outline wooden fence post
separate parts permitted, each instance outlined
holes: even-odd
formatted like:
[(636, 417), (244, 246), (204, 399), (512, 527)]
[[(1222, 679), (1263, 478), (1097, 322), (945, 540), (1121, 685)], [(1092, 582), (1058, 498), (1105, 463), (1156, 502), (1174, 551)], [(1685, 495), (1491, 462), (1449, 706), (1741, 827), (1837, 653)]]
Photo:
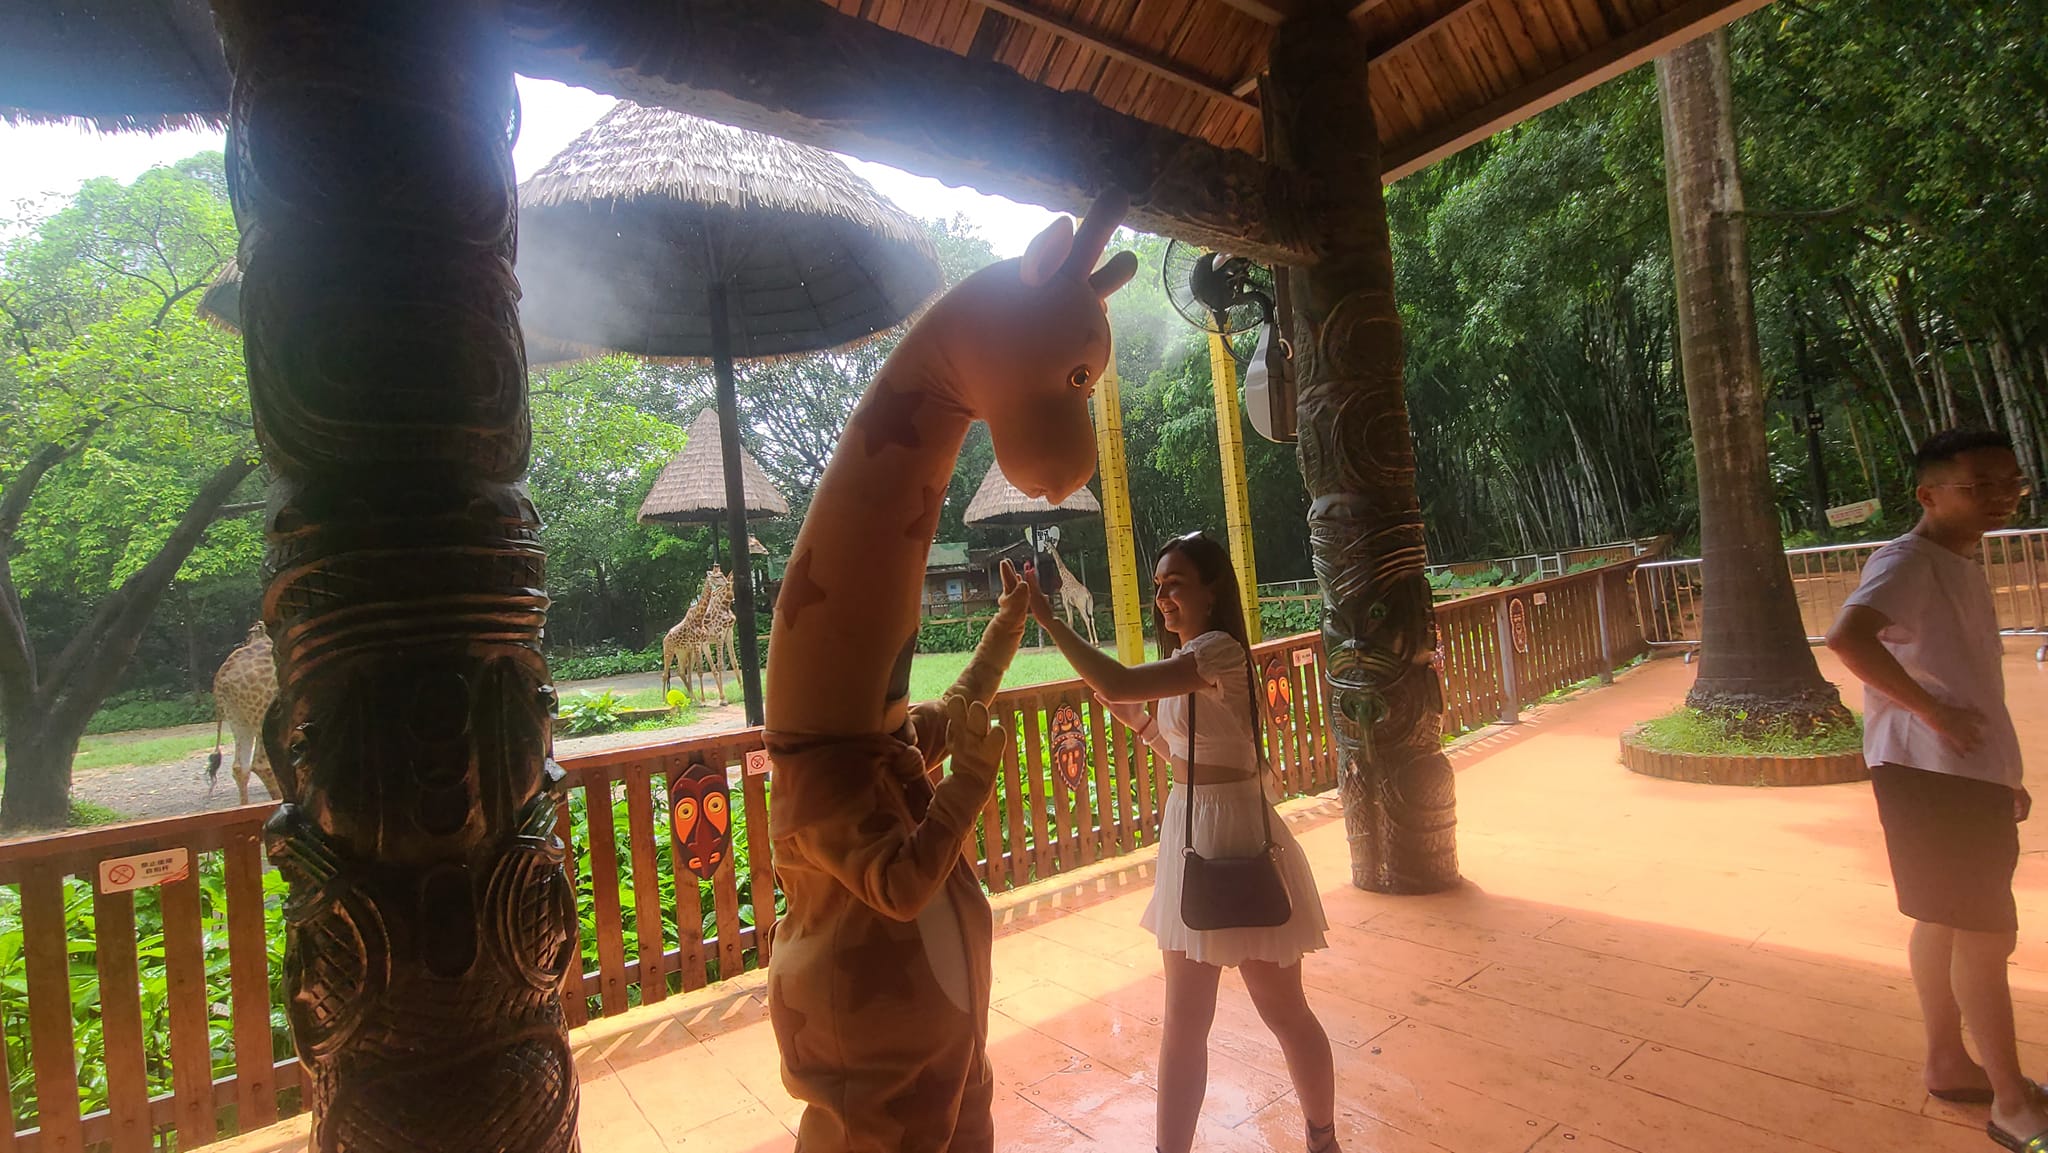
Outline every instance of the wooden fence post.
[(1510, 620), (1509, 598), (1503, 596), (1496, 599), (1496, 641), (1501, 663), (1502, 700), (1500, 722), (1506, 724), (1518, 723), (1521, 703), (1516, 668), (1516, 652)]
[(1613, 684), (1615, 667), (1610, 637), (1610, 624), (1608, 614), (1607, 573), (1598, 572), (1595, 579), (1596, 603), (1601, 660), (1600, 684)]

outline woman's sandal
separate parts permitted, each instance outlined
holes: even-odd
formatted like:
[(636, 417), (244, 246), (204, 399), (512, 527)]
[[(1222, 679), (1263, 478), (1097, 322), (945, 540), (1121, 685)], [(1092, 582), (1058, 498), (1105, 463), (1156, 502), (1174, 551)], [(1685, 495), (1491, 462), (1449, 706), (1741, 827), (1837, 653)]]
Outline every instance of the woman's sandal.
[[(1336, 1130), (1334, 1122), (1320, 1126), (1312, 1124), (1307, 1125), (1308, 1153), (1327, 1153), (1337, 1148)], [(2038, 1153), (2033, 1150), (2027, 1150), (2022, 1153)]]
[(1987, 1134), (1999, 1145), (2016, 1153), (2048, 1153), (2048, 1132), (2041, 1133), (2023, 1141), (1994, 1122), (1988, 1122), (1986, 1126)]

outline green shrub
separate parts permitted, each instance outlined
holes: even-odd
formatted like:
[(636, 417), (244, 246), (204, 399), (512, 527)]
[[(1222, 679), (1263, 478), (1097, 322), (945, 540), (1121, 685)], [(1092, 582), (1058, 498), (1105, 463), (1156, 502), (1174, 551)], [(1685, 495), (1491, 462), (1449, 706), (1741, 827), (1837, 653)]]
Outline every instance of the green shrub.
[(1320, 629), (1320, 614), (1315, 601), (1288, 601), (1277, 603), (1261, 603), (1260, 618), (1263, 635), (1269, 640)]
[(571, 736), (588, 735), (607, 732), (620, 727), (623, 722), (621, 715), (625, 707), (623, 700), (610, 689), (597, 693), (582, 693), (560, 706), (557, 721), (557, 729)]
[(572, 657), (551, 658), (549, 662), (551, 675), (558, 682), (598, 679), (659, 670), (661, 665), (661, 648), (657, 645), (644, 650), (625, 650)]
[(87, 723), (86, 734), (101, 734), (214, 722), (215, 716), (211, 693), (190, 693), (166, 698), (152, 698), (137, 694), (124, 694), (109, 698)]

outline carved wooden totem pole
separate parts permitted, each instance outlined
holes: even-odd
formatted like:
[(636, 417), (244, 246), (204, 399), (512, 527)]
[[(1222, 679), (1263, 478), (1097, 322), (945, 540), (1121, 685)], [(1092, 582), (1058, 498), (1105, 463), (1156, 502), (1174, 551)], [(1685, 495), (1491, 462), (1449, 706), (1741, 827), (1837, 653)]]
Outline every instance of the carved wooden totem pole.
[(1441, 751), (1442, 688), (1434, 665), (1436, 635), (1410, 429), (1405, 409), (1402, 335), (1397, 312), (1377, 134), (1367, 91), (1367, 46), (1347, 16), (1350, 4), (1311, 0), (1303, 13), (1278, 27), (1270, 47), (1268, 155), (1303, 176), (1306, 193), (1281, 231), (1304, 239), (1318, 258), (1294, 277), (1296, 347), (1299, 351), (1299, 460), (1308, 494), (1314, 566), (1324, 595), (1323, 636), (1354, 885), (1379, 891), (1411, 893), (1439, 890), (1457, 882), (1453, 774)]
[(547, 604), (537, 517), (521, 484), (530, 440), (514, 272), (513, 78), (483, 3), (352, 0), (284, 4), (221, 0), (216, 7), (234, 71), (228, 173), (241, 239), (243, 323), (253, 410), (272, 482), (264, 618), (275, 644), (281, 692), (264, 729), (286, 801), (266, 829), (268, 853), (290, 882), (286, 971), (292, 1029), (311, 1081), (316, 1151), (575, 1151), (576, 1082), (558, 992), (575, 948), (575, 920), (550, 789), (561, 775), (549, 758), (552, 691), (538, 644)]

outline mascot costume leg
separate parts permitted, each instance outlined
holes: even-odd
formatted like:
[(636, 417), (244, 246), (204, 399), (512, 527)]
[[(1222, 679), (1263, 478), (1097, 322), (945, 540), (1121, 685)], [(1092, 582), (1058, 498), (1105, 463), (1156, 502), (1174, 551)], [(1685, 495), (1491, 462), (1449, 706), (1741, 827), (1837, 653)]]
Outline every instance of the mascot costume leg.
[(1020, 490), (1057, 503), (1087, 482), (1096, 464), (1089, 398), (1112, 350), (1105, 302), (1137, 269), (1129, 252), (1095, 266), (1127, 207), (1121, 195), (1100, 199), (1077, 230), (1063, 217), (1034, 240), (1023, 257), (989, 266), (962, 281), (919, 319), (871, 382), (832, 457), (795, 543), (771, 632), (765, 701), (767, 741), (773, 764), (772, 839), (789, 911), (775, 926), (768, 999), (788, 1089), (806, 1104), (797, 1141), (802, 1153), (928, 1153), (992, 1150), (993, 1077), (986, 1052), (992, 926), (990, 908), (963, 850), (992, 791), (1006, 732), (988, 721), (988, 705), (1021, 640), (1025, 617), (1022, 581), (1005, 565), (1002, 604), (960, 680), (937, 701), (910, 707), (906, 698), (925, 564), (958, 454), (973, 419), (986, 420), (1002, 471)]

